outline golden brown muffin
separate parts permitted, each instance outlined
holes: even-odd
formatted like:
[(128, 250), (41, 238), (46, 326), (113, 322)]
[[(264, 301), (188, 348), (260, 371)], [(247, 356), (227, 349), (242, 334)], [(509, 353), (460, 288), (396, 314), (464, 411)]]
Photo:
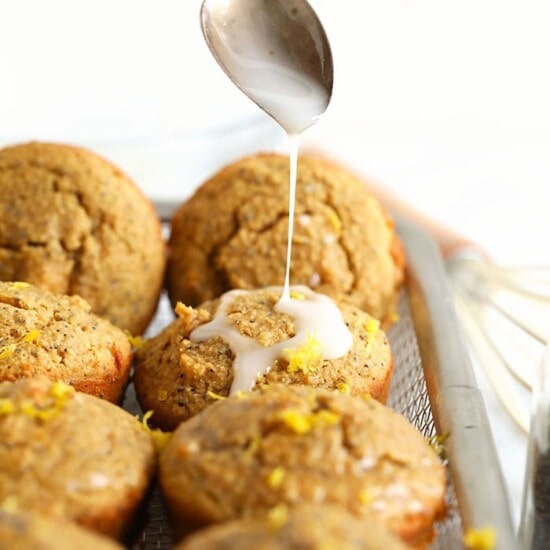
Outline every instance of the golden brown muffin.
[(385, 529), (364, 519), (359, 519), (342, 508), (326, 505), (301, 505), (293, 508), (280, 507), (272, 509), (266, 518), (253, 518), (236, 520), (213, 526), (196, 533), (177, 546), (175, 550), (230, 550), (239, 549), (274, 550), (407, 550), (406, 546), (394, 535)]
[(80, 295), (90, 303), (94, 312), (133, 333), (142, 333), (155, 311), (162, 286), (165, 263), (165, 247), (158, 218), (151, 204), (130, 179), (116, 167), (89, 151), (71, 146), (45, 143), (30, 143), (0, 149), (0, 281), (18, 280), (27, 281), (57, 293)]
[[(196, 414), (219, 398), (229, 395), (234, 377), (235, 354), (226, 340), (216, 335), (201, 342), (190, 340), (193, 329), (210, 322), (220, 306), (220, 299), (203, 304), (197, 310), (180, 304), (176, 309), (177, 318), (157, 336), (149, 340), (137, 351), (134, 381), (137, 396), (143, 410), (154, 410), (153, 422), (164, 429), (173, 430), (182, 421)], [(388, 395), (393, 365), (393, 358), (386, 335), (379, 327), (379, 323), (363, 311), (351, 305), (342, 303), (340, 309), (343, 319), (352, 336), (352, 346), (348, 353), (337, 359), (323, 359), (314, 336), (303, 347), (298, 345), (294, 361), (289, 361), (289, 350), (281, 350), (282, 354), (276, 355), (269, 371), (258, 376), (256, 385), (280, 383), (305, 385), (349, 392), (353, 395), (367, 395), (384, 402)], [(274, 309), (281, 295), (281, 289), (271, 288), (252, 291), (233, 291), (225, 295), (229, 301), (225, 310), (229, 324), (241, 334), (265, 349), (287, 340), (296, 334), (296, 319), (287, 314)], [(302, 300), (310, 299), (305, 294), (294, 292)], [(309, 289), (294, 286), (310, 293)]]
[(247, 394), (245, 398), (232, 397), (214, 404), (179, 427), (174, 433), (160, 460), (160, 483), (167, 503), (177, 522), (193, 526), (203, 526), (236, 518), (262, 515), (280, 505), (291, 507), (301, 503), (331, 504), (340, 506), (351, 513), (388, 528), (409, 544), (422, 547), (432, 538), (434, 520), (443, 513), (446, 480), (444, 467), (421, 434), (403, 417), (373, 399), (367, 400), (325, 390), (275, 385)]
[(110, 539), (99, 535), (67, 521), (57, 520), (34, 513), (19, 511), (6, 511), (0, 505), (0, 546), (5, 549), (16, 550), (122, 550), (122, 546)]
[(42, 374), (55, 381), (60, 380), (72, 385), (78, 390), (115, 402), (120, 401), (129, 377), (132, 360), (132, 350), (126, 334), (106, 320), (91, 313), (89, 305), (80, 297), (54, 294), (26, 283), (0, 283), (0, 381), (10, 381)]
[(116, 537), (121, 535), (129, 525), (134, 512), (146, 493), (155, 465), (155, 453), (150, 436), (143, 430), (138, 420), (117, 406), (92, 396), (74, 391), (72, 387), (59, 382), (54, 383), (43, 377), (38, 377), (0, 384), (0, 502), (8, 499), (14, 507), (72, 521), (101, 533)]
[[(178, 301), (194, 306), (218, 296), (230, 288), (256, 288), (283, 284), (285, 271), (288, 213), (289, 157), (272, 154), (264, 154), (242, 159), (226, 167), (201, 186), (191, 198), (181, 206), (173, 217), (167, 280), (170, 297), (174, 305)], [(383, 321), (391, 320), (396, 300), (396, 290), (403, 280), (403, 253), (391, 219), (361, 181), (339, 167), (316, 158), (300, 157), (298, 166), (295, 229), (292, 252), (291, 279), (292, 284), (303, 284), (340, 301), (348, 301)]]

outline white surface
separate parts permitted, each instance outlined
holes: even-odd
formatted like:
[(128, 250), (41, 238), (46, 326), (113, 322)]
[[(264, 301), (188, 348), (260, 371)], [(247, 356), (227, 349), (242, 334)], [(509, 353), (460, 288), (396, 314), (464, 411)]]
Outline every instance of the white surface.
[[(335, 88), (332, 104), (322, 121), (308, 132), (307, 140), (322, 146), (421, 210), (481, 243), (498, 263), (550, 264), (550, 247), (547, 242), (550, 195), (550, 81), (548, 73), (550, 6), (545, 0), (464, 0), (460, 2), (393, 0), (312, 0), (327, 28), (335, 56)], [(285, 147), (281, 132), (268, 122), (242, 128), (242, 135), (212, 129), (221, 123), (229, 126), (257, 113), (255, 106), (235, 89), (211, 59), (198, 28), (199, 0), (130, 1), (0, 0), (0, 141), (7, 142), (41, 138), (90, 144), (126, 169), (150, 196), (183, 198), (212, 171), (242, 153)], [(516, 513), (519, 505), (526, 439), (502, 412), (484, 378), (479, 374)]]

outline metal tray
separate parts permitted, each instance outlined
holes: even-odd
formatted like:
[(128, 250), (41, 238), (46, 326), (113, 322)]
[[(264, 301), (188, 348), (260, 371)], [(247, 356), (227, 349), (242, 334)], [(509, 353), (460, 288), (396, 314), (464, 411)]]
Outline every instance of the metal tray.
[[(454, 309), (443, 263), (437, 247), (429, 236), (413, 224), (399, 220), (398, 230), (405, 246), (408, 260), (408, 284), (401, 294), (399, 304), (399, 320), (388, 332), (395, 359), (395, 365), (388, 405), (405, 415), (425, 436), (448, 432), (450, 436), (446, 444), (449, 478), (447, 496), (448, 514), (436, 527), (437, 535), (430, 550), (462, 549), (463, 528), (492, 526), (496, 531), (498, 548), (507, 549), (516, 547), (505, 490), (483, 401), (476, 384), (467, 350)], [(146, 550), (171, 548), (174, 540), (158, 487), (154, 486), (138, 529), (127, 546)], [(156, 317), (145, 336), (155, 335), (174, 318), (168, 299), (163, 295)], [(131, 385), (123, 406), (134, 414), (141, 414)], [(171, 208), (161, 204), (158, 211), (164, 219), (168, 219)]]

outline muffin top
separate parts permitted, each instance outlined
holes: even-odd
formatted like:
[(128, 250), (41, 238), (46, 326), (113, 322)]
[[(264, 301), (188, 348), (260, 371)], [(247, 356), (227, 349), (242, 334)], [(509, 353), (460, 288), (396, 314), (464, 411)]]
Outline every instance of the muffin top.
[(0, 506), (0, 539), (3, 548), (8, 548), (12, 550), (56, 550), (61, 548), (65, 550), (122, 550), (122, 546), (110, 539), (99, 535), (70, 522), (61, 520), (53, 520), (49, 517), (26, 511), (10, 511)]
[[(329, 298), (304, 287), (293, 287), (287, 312), (280, 302), (282, 288), (272, 287), (267, 289), (230, 291), (220, 299), (207, 302), (195, 309), (179, 304), (176, 308), (178, 318), (157, 336), (149, 340), (136, 353), (135, 386), (143, 410), (154, 410), (154, 422), (165, 429), (173, 429), (182, 421), (199, 412), (217, 399), (242, 390), (246, 391), (263, 384), (296, 384), (338, 390), (357, 395), (369, 394), (374, 398), (384, 401), (387, 397), (393, 364), (393, 358), (387, 338), (379, 323), (362, 310), (345, 303), (337, 305)], [(331, 340), (339, 345), (338, 353), (331, 355)], [(315, 322), (321, 326), (315, 330)]]
[(0, 281), (18, 280), (27, 281), (59, 293), (80, 295), (90, 303), (94, 312), (133, 333), (143, 331), (154, 313), (162, 285), (165, 260), (165, 248), (158, 218), (151, 204), (129, 178), (113, 165), (87, 150), (65, 145), (45, 143), (29, 143), (0, 149)]
[(199, 526), (233, 518), (259, 515), (279, 505), (292, 506), (302, 502), (334, 504), (389, 528), (410, 544), (422, 544), (431, 538), (433, 521), (443, 510), (446, 481), (444, 467), (424, 438), (405, 418), (372, 399), (367, 400), (325, 390), (275, 385), (245, 395), (232, 397), (214, 404), (178, 428), (161, 457), (160, 482), (170, 508), (181, 518)]
[[(201, 186), (191, 198), (179, 208), (173, 218), (168, 273), (168, 287), (172, 303), (180, 301), (193, 306), (218, 296), (230, 288), (255, 288), (282, 284), (284, 280), (288, 221), (289, 167), (288, 157), (272, 154), (264, 154), (242, 159), (226, 167)], [(292, 252), (291, 283), (309, 286), (340, 301), (348, 301), (383, 321), (391, 319), (394, 310), (397, 288), (403, 280), (403, 254), (391, 220), (363, 183), (345, 170), (316, 158), (300, 157), (298, 165), (295, 228)]]
[(92, 396), (74, 391), (72, 387), (60, 382), (52, 382), (44, 377), (22, 379), (13, 383), (0, 383), (0, 502), (9, 498), (18, 509), (34, 511), (71, 520), (104, 533), (119, 535), (128, 519), (128, 511), (144, 493), (153, 472), (155, 453), (150, 436), (142, 428), (138, 420), (117, 406)]
[(265, 518), (251, 518), (231, 521), (202, 530), (193, 535), (177, 546), (177, 550), (231, 550), (239, 548), (244, 549), (248, 548), (258, 550), (326, 550), (330, 549), (349, 550), (406, 550), (406, 546), (390, 532), (370, 521), (358, 518), (340, 507), (327, 505), (316, 505), (307, 504), (289, 508), (282, 506), (271, 509)]
[(89, 305), (80, 297), (55, 294), (26, 283), (19, 282), (9, 283), (0, 282), (0, 381), (14, 381), (21, 378), (42, 374), (53, 380), (61, 380), (71, 384), (78, 390), (113, 401), (119, 401), (128, 378), (132, 359), (131, 346), (124, 332), (107, 321), (91, 313)]

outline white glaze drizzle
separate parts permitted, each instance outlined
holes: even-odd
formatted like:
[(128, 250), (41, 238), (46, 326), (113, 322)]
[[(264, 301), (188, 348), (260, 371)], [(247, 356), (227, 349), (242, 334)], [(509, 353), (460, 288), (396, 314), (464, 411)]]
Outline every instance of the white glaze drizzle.
[(289, 135), (290, 163), (289, 192), (289, 211), (288, 224), (287, 243), (286, 264), (284, 286), (281, 300), (286, 300), (290, 298), (290, 274), (291, 258), (292, 244), (294, 225), (294, 219), (296, 196), (297, 164), (298, 160), (299, 139), (299, 135)]
[[(211, 321), (196, 328), (190, 335), (191, 341), (200, 342), (216, 336), (221, 337), (229, 346), (235, 356), (233, 364), (234, 376), (229, 395), (252, 389), (258, 376), (266, 374), (285, 349), (298, 347), (306, 343), (308, 333), (313, 333), (321, 344), (321, 353), (324, 359), (336, 359), (345, 355), (351, 349), (352, 337), (343, 319), (341, 312), (333, 300), (326, 296), (315, 292), (304, 286), (291, 287), (304, 296), (303, 300), (283, 296), (274, 307), (275, 310), (289, 315), (295, 319), (295, 336), (268, 347), (264, 347), (252, 338), (242, 335), (231, 323), (227, 313), (227, 307), (235, 298), (241, 295), (257, 292), (253, 290), (233, 290), (222, 295), (219, 307)], [(267, 290), (282, 292), (282, 287), (271, 287)]]

